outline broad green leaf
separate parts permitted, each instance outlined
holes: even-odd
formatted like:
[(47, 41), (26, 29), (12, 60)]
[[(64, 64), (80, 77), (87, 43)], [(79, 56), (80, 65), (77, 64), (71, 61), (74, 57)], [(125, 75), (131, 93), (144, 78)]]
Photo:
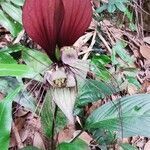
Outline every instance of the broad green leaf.
[(150, 94), (136, 94), (138, 95), (129, 96), (107, 103), (103, 105), (99, 108), (94, 111), (88, 118), (85, 124), (85, 128), (88, 129), (98, 129), (98, 128), (110, 131), (114, 131), (118, 137), (129, 137), (137, 135), (148, 137), (150, 136), (150, 129), (149, 131), (150, 125)]
[(10, 136), (11, 127), (12, 119), (12, 102), (17, 95), (21, 89), (21, 87), (18, 87), (18, 88), (10, 93), (7, 97), (2, 100), (1, 99), (0, 106), (0, 146), (2, 150), (8, 150), (9, 146)]
[(22, 13), (21, 8), (16, 7), (10, 3), (8, 2), (3, 2), (5, 3), (1, 3), (1, 6), (2, 8), (5, 12), (6, 13), (16, 21), (20, 23), (21, 25), (22, 23)]
[(8, 47), (4, 47), (6, 48), (1, 49), (0, 53), (3, 52), (11, 53), (14, 52), (22, 51), (22, 58), (28, 66), (30, 66), (37, 74), (42, 73), (46, 70), (48, 69), (51, 64), (52, 63), (47, 54), (44, 53), (37, 50), (33, 50), (24, 46), (19, 44), (14, 44), (16, 45), (11, 45)]
[(0, 11), (0, 24), (9, 31), (11, 32), (11, 33), (14, 37), (17, 36), (17, 35), (21, 30), (22, 29), (20, 25), (17, 24), (19, 23), (15, 23), (10, 19), (8, 18), (6, 14), (4, 14), (4, 13), (1, 9)]
[(116, 138), (115, 133), (108, 131), (106, 131), (102, 129), (97, 129), (93, 131), (91, 131), (92, 136), (100, 146), (101, 149), (103, 150), (107, 150), (107, 146), (110, 145), (116, 144)]
[(43, 79), (39, 76), (38, 75), (38, 74), (34, 72), (32, 68), (26, 65), (22, 64), (0, 64), (0, 75), (1, 77), (8, 76), (16, 77), (29, 78), (36, 80), (42, 81), (41, 80)]
[(38, 73), (42, 73), (43, 71), (43, 74), (45, 70), (47, 70), (52, 62), (50, 60), (47, 54), (41, 52), (36, 50), (24, 50), (23, 52), (22, 50), (22, 55), (23, 59), (27, 65), (31, 67), (34, 71)]
[(120, 150), (138, 150), (136, 147), (127, 143), (124, 143), (120, 144), (120, 145), (122, 149)]
[(53, 115), (54, 107), (52, 105), (51, 97), (50, 92), (47, 92), (46, 97), (45, 95), (44, 103), (41, 113), (41, 121), (43, 130), (45, 135), (50, 138), (52, 135), (52, 129)]
[(19, 150), (41, 150), (37, 148), (38, 147), (30, 146), (28, 146)]
[[(51, 100), (51, 95), (49, 91), (48, 91), (45, 97), (44, 102), (44, 103), (41, 114), (41, 120), (43, 129), (46, 136), (50, 138), (52, 135), (52, 123), (54, 118), (53, 115), (54, 117), (55, 106), (53, 102)], [(55, 131), (57, 133), (62, 129), (63, 129), (66, 124), (66, 118), (63, 113), (59, 110), (57, 112), (56, 121), (55, 119), (56, 124)]]
[(112, 94), (117, 92), (116, 88), (114, 87), (116, 86), (110, 85), (101, 81), (93, 80), (89, 79), (87, 80), (86, 81), (84, 85), (81, 89), (80, 91), (79, 89), (79, 96), (77, 98), (77, 104), (78, 106), (82, 106), (95, 101), (99, 100)]
[(0, 52), (0, 53), (3, 52), (11, 53), (21, 51), (25, 50), (24, 51), (28, 50), (32, 50), (20, 44), (16, 44), (14, 45), (9, 45), (7, 48), (7, 46), (1, 49)]
[(25, 0), (11, 0), (11, 2), (19, 6), (23, 6)]
[(58, 145), (57, 150), (90, 150), (90, 149), (87, 144), (87, 142), (86, 144), (83, 140), (79, 139), (77, 139), (71, 143), (64, 142)]
[(7, 64), (16, 64), (17, 62), (10, 54), (6, 53), (4, 53), (0, 52), (0, 63)]
[(5, 0), (0, 0), (0, 3), (7, 1)]
[(0, 64), (0, 76), (21, 76), (21, 77), (27, 74), (29, 74), (30, 70), (31, 70), (27, 65), (19, 64)]

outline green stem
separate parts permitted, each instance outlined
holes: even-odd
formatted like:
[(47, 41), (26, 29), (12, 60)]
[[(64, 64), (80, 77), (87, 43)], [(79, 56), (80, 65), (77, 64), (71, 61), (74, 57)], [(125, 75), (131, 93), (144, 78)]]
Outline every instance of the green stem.
[(51, 145), (51, 149), (55, 149), (55, 138), (54, 140), (55, 128), (56, 119), (58, 108), (59, 107), (55, 104), (54, 116), (53, 119), (52, 128), (52, 132)]

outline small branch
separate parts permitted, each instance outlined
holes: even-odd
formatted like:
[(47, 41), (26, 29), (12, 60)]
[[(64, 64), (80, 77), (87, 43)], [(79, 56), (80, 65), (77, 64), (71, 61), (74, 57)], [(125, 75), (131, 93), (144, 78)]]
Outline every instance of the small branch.
[(83, 60), (87, 60), (88, 57), (90, 53), (91, 52), (94, 45), (96, 41), (95, 42), (96, 34), (98, 32), (95, 31), (93, 35), (92, 41), (88, 49), (82, 59)]
[(99, 32), (98, 35), (101, 40), (109, 52), (111, 55), (112, 53), (112, 51), (107, 42), (104, 38)]

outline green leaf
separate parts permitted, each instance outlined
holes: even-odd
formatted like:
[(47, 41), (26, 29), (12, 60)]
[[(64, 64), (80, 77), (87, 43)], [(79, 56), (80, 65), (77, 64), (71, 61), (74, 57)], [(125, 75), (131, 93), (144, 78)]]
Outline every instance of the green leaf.
[(4, 94), (5, 95), (9, 94), (10, 92), (14, 90), (20, 85), (16, 78), (12, 77), (0, 77), (0, 92)]
[(16, 21), (20, 23), (21, 25), (22, 23), (22, 13), (21, 8), (16, 7), (12, 5), (12, 4), (8, 2), (3, 2), (5, 3), (1, 3), (1, 6), (2, 8), (5, 12), (6, 13), (12, 18)]
[(102, 129), (116, 132), (117, 136), (120, 137), (129, 137), (137, 135), (148, 137), (150, 136), (150, 129), (149, 131), (150, 125), (150, 94), (136, 94), (138, 95), (129, 96), (116, 100), (113, 103), (111, 102), (108, 103), (95, 110), (88, 118), (85, 125), (87, 129), (96, 129), (100, 128)]
[[(41, 120), (43, 129), (46, 136), (50, 138), (52, 135), (52, 123), (54, 118), (53, 115), (54, 117), (55, 106), (53, 102), (51, 100), (51, 96), (50, 91), (48, 91), (45, 97), (44, 102), (43, 108), (41, 112)], [(57, 126), (55, 128), (55, 132), (57, 133), (62, 129), (63, 129), (66, 124), (66, 118), (63, 113), (59, 110), (57, 112), (56, 120), (56, 124)]]
[(6, 48), (1, 49), (0, 53), (3, 52), (11, 53), (15, 52), (22, 51), (22, 57), (23, 61), (28, 65), (26, 66), (30, 66), (34, 72), (34, 73), (39, 74), (41, 74), (48, 69), (51, 64), (52, 63), (47, 54), (44, 53), (37, 50), (33, 50), (24, 46), (19, 44), (14, 44), (16, 45), (11, 45), (8, 47), (4, 47)]
[(141, 85), (138, 81), (136, 77), (126, 76), (128, 77), (126, 77), (129, 83), (134, 84), (136, 87), (140, 88), (141, 86)]
[(112, 94), (117, 92), (116, 88), (113, 86), (108, 84), (101, 81), (94, 80), (90, 79), (86, 80), (86, 81), (84, 85), (81, 89), (80, 91), (79, 89), (79, 96), (77, 98), (78, 102), (77, 100), (77, 105), (80, 106), (87, 105), (85, 104), (90, 103), (101, 99)]
[(128, 63), (131, 64), (133, 63), (133, 61), (131, 57), (124, 48), (126, 47), (126, 44), (125, 43), (121, 41), (117, 41), (116, 45), (113, 47), (113, 51), (114, 51), (120, 56), (123, 61)]
[(45, 95), (44, 103), (41, 113), (41, 121), (43, 130), (45, 135), (50, 138), (52, 135), (52, 129), (53, 115), (54, 107), (52, 105), (51, 97), (50, 92), (47, 92), (46, 97)]
[(19, 150), (41, 150), (37, 148), (38, 147), (30, 146), (28, 146)]
[(118, 63), (117, 59), (116, 58), (116, 51), (114, 50), (113, 49), (111, 57), (112, 65), (117, 65)]
[(133, 23), (133, 13), (132, 13), (127, 9), (126, 8), (125, 14), (131, 23), (132, 21)]
[(12, 119), (12, 102), (17, 95), (21, 89), (21, 87), (18, 87), (18, 88), (10, 93), (7, 97), (2, 100), (1, 99), (0, 106), (0, 141), (1, 149), (4, 150), (8, 150), (9, 146), (10, 136), (11, 127)]
[(115, 12), (116, 8), (117, 7), (113, 4), (109, 4), (108, 7), (108, 12), (111, 13)]
[(19, 6), (23, 6), (25, 0), (11, 0), (11, 2)]
[(96, 55), (92, 58), (92, 62), (91, 69), (97, 76), (98, 77), (103, 80), (105, 81), (109, 81), (111, 78), (112, 77), (110, 73), (106, 68), (105, 65), (109, 64), (111, 61), (110, 57), (106, 55)]
[(31, 95), (31, 93), (29, 93), (26, 91), (21, 91), (17, 96), (15, 100), (15, 102), (16, 102), (22, 106), (26, 109), (32, 112), (34, 112), (36, 109), (36, 105), (37, 105), (35, 100)]
[(92, 59), (92, 62), (95, 64), (100, 65), (98, 64), (105, 65), (111, 63), (111, 60), (109, 56), (105, 55), (94, 55)]
[(127, 8), (126, 7), (123, 3), (124, 2), (119, 2), (115, 3), (116, 6), (120, 11), (125, 12), (126, 12)]
[(41, 73), (48, 69), (51, 63), (52, 63), (49, 58), (47, 54), (41, 52), (36, 50), (27, 49), (27, 50), (22, 51), (22, 55), (23, 59), (27, 65), (31, 67), (35, 72), (40, 73)]
[(127, 143), (123, 143), (119, 145), (122, 147), (122, 150), (138, 150), (136, 147)]
[(22, 77), (27, 75), (30, 74), (31, 69), (26, 65), (20, 64), (0, 64), (0, 76), (17, 76), (18, 78), (18, 76)]
[(105, 148), (109, 145), (117, 144), (116, 143), (116, 138), (115, 133), (108, 131), (106, 131), (102, 129), (97, 129), (93, 131), (91, 131), (92, 135), (93, 138), (97, 141), (99, 145), (107, 150), (107, 148)]
[(0, 52), (0, 63), (7, 64), (16, 64), (17, 62), (10, 54), (6, 53), (4, 53)]
[(133, 31), (137, 31), (137, 25), (131, 22), (129, 25), (129, 28)]
[[(18, 103), (26, 109), (31, 111), (34, 112), (36, 107), (35, 100), (31, 95), (31, 93), (29, 93), (25, 90), (22, 90), (16, 97), (14, 101)], [(0, 92), (4, 94), (5, 95), (6, 95), (17, 88), (20, 85), (22, 85), (22, 87), (26, 86), (25, 84), (24, 86), (23, 83), (18, 82), (16, 78), (12, 77), (0, 77)]]
[(7, 47), (8, 46), (5, 47), (0, 50), (0, 53), (3, 52), (11, 53), (25, 50), (25, 51), (28, 50), (32, 50), (20, 44), (16, 44), (14, 45), (10, 45)]
[(11, 33), (14, 37), (18, 35), (17, 34), (22, 30), (22, 28), (19, 24), (18, 26), (18, 23), (15, 23), (10, 19), (5, 15), (7, 14), (3, 14), (5, 13), (1, 10), (0, 11), (0, 24), (9, 31), (11, 32)]
[(102, 13), (103, 11), (107, 9), (108, 5), (109, 4), (103, 4), (102, 6), (96, 9), (97, 14), (98, 13)]
[(64, 142), (58, 145), (57, 150), (90, 150), (90, 149), (87, 144), (87, 142), (86, 144), (83, 140), (79, 139), (76, 139), (74, 142), (70, 143)]

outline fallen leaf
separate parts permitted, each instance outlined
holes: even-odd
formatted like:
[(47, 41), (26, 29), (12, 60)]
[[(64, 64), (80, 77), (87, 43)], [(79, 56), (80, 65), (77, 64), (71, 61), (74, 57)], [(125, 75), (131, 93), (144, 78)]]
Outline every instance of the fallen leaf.
[(92, 138), (88, 133), (84, 132), (78, 137), (83, 140), (88, 144), (90, 144), (90, 143), (93, 139)]
[(143, 41), (147, 43), (148, 44), (150, 44), (150, 37), (146, 37), (142, 39), (144, 40)]
[(41, 136), (38, 132), (35, 132), (33, 142), (33, 146), (34, 146), (40, 149), (45, 150), (45, 147), (44, 142)]
[(144, 150), (150, 150), (150, 139), (145, 145)]
[(131, 95), (136, 94), (138, 90), (136, 86), (135, 85), (130, 83), (130, 85), (129, 83), (127, 89), (129, 94)]
[(75, 131), (74, 126), (70, 125), (68, 125), (65, 129), (60, 132), (59, 131), (58, 138), (58, 143), (60, 143), (64, 141), (68, 141), (72, 139), (73, 137), (73, 135)]
[(145, 45), (141, 45), (143, 46), (140, 46), (140, 52), (144, 58), (149, 59), (150, 59), (150, 47)]

